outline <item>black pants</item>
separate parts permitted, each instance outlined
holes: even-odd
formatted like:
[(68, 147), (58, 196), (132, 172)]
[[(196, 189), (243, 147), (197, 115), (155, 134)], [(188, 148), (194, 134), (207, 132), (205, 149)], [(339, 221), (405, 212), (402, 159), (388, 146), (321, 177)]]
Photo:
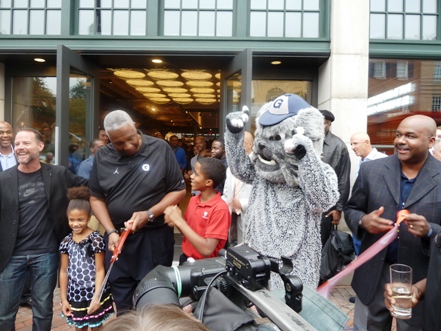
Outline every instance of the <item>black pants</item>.
[(321, 223), (321, 237), (322, 247), (324, 246), (326, 242), (329, 238), (331, 233), (332, 225), (332, 217), (324, 217), (331, 211), (327, 211), (327, 212), (322, 214)]
[[(171, 266), (173, 261), (174, 245), (174, 240), (173, 229), (165, 225), (161, 227), (129, 235), (117, 260), (114, 264), (109, 277), (109, 281), (111, 288), (113, 298), (117, 308), (118, 315), (132, 309), (132, 299), (135, 289), (143, 278), (154, 268), (159, 265)], [(111, 257), (113, 253), (107, 249), (105, 258), (106, 270), (108, 270)]]

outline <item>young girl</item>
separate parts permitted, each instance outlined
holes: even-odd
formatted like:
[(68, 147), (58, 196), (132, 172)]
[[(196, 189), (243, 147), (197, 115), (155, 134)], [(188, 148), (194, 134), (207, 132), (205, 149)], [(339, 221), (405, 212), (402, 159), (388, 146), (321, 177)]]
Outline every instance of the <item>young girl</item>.
[(69, 225), (73, 231), (60, 244), (61, 261), (60, 280), (60, 294), (62, 302), (62, 316), (66, 317), (68, 324), (75, 326), (76, 330), (85, 330), (89, 327), (93, 330), (99, 330), (101, 326), (113, 313), (113, 301), (110, 293), (110, 289), (107, 285), (99, 303), (92, 308), (92, 313), (86, 314), (93, 297), (98, 294), (105, 276), (104, 260), (105, 248), (103, 237), (97, 232), (88, 227), (91, 210), (89, 203), (89, 194), (87, 186), (68, 189), (68, 196), (70, 200), (67, 210)]

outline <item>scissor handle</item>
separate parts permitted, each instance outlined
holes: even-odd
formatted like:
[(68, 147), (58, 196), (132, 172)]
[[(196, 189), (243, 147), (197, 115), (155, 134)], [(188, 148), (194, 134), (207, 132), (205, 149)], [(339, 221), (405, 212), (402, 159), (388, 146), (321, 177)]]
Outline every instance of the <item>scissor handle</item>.
[(131, 231), (133, 223), (129, 223), (128, 227), (126, 228), (120, 236), (120, 238), (118, 246), (114, 249), (112, 257), (110, 261), (110, 263), (115, 262), (117, 259), (122, 249), (127, 238)]

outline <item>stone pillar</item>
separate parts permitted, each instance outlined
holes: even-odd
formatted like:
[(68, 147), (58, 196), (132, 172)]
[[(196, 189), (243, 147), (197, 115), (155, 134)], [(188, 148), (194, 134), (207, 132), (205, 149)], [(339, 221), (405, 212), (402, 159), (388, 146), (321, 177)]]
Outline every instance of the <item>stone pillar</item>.
[(331, 8), (331, 56), (319, 69), (318, 105), (318, 109), (326, 109), (332, 112), (336, 118), (331, 127), (331, 131), (346, 142), (351, 158), (351, 187), (355, 180), (354, 174), (358, 160), (350, 147), (350, 136), (356, 132), (367, 132), (368, 67), (369, 63), (369, 16), (370, 12), (369, 1), (361, 0), (333, 0)]
[(347, 143), (352, 133), (367, 130), (367, 108), (368, 86), (369, 44), (369, 1), (361, 0), (333, 0), (331, 11), (331, 55), (327, 62), (322, 65), (319, 70), (319, 84), (318, 105), (319, 109), (327, 109), (334, 113), (336, 119), (331, 127), (332, 131)]
[(0, 63), (0, 120), (4, 120), (5, 118), (5, 67), (3, 63)]

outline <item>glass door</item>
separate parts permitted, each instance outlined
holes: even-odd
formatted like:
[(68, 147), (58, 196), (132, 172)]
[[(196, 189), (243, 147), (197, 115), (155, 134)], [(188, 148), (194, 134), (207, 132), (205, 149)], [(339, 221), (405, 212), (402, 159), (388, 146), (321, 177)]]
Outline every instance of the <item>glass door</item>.
[[(240, 111), (246, 104), (251, 110), (251, 82), (252, 74), (252, 52), (250, 49), (246, 49), (234, 57), (221, 71), (221, 91), (220, 112), (219, 117), (221, 120), (219, 123), (219, 132), (222, 136), (225, 129), (225, 117), (229, 112)], [(246, 124), (245, 128), (248, 132), (250, 129), (250, 121)]]
[(54, 129), (55, 141), (55, 157), (56, 163), (67, 167), (75, 174), (77, 165), (89, 154), (88, 142), (95, 137), (97, 137), (98, 128), (99, 90), (99, 68), (65, 46), (59, 45), (57, 48), (57, 92), (56, 115), (56, 124)]

